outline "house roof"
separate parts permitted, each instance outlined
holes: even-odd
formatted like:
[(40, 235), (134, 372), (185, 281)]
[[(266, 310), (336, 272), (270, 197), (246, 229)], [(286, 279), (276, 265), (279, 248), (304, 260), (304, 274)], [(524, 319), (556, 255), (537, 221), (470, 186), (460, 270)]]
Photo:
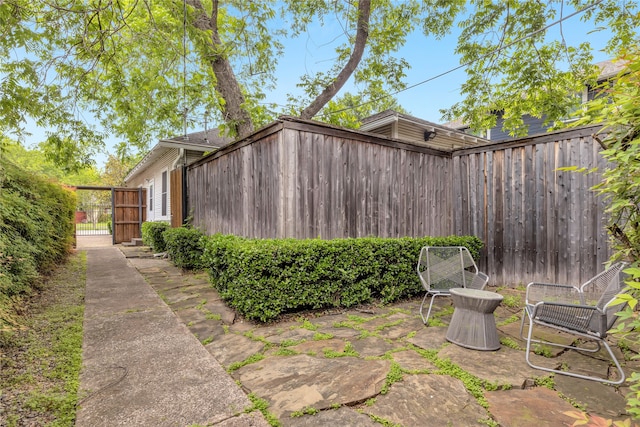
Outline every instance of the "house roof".
[(627, 62), (619, 60), (614, 61), (612, 60), (602, 61), (603, 62), (596, 63), (596, 65), (600, 70), (598, 77), (599, 82), (610, 79), (618, 75), (623, 69), (627, 67)]
[(177, 144), (181, 146), (178, 148), (186, 148), (198, 151), (210, 151), (221, 147), (227, 144), (233, 140), (232, 138), (220, 135), (220, 131), (217, 127), (209, 130), (191, 133), (186, 135), (173, 137), (160, 140), (160, 143), (169, 144)]
[(171, 149), (183, 149), (192, 151), (205, 152), (214, 151), (231, 142), (233, 139), (225, 136), (221, 136), (218, 127), (210, 130), (196, 132), (181, 136), (177, 136), (165, 139), (161, 139), (143, 158), (139, 163), (134, 166), (125, 178), (125, 182), (130, 180), (147, 169), (158, 158)]
[[(386, 110), (382, 112), (363, 119), (362, 124), (359, 130), (374, 133), (379, 129), (390, 124), (396, 123), (402, 126), (402, 137), (397, 139), (408, 140), (415, 144), (429, 147), (449, 152), (458, 149), (489, 143), (487, 139), (473, 135), (467, 134), (452, 127), (438, 124), (409, 115), (398, 112), (394, 110)], [(428, 138), (425, 137), (425, 132), (435, 132), (435, 136)]]

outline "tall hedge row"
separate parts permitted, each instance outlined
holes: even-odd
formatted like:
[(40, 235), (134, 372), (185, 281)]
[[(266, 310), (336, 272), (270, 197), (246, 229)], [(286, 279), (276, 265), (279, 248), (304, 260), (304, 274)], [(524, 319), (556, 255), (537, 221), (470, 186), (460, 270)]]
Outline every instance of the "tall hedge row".
[(142, 223), (142, 229), (141, 231), (143, 243), (151, 248), (154, 252), (159, 253), (166, 251), (165, 241), (163, 235), (164, 232), (170, 229), (170, 223), (163, 221), (151, 221)]
[(283, 313), (309, 308), (313, 309), (327, 307), (349, 307), (379, 299), (385, 304), (423, 292), (415, 270), (420, 250), (424, 246), (466, 246), (476, 259), (483, 244), (477, 237), (455, 236), (439, 238), (369, 238), (322, 240), (266, 239), (254, 240), (222, 235), (216, 235), (202, 239), (203, 263), (209, 269), (212, 282), (226, 302), (248, 318), (265, 322), (273, 320)]
[(202, 257), (203, 250), (202, 245), (204, 241), (200, 239), (204, 236), (203, 232), (198, 229), (190, 227), (180, 227), (178, 228), (168, 228), (162, 234), (165, 249), (173, 264), (180, 268), (189, 269), (194, 269), (199, 270), (203, 268)]
[(11, 299), (18, 295), (28, 292), (38, 281), (39, 276), (49, 273), (53, 267), (65, 261), (72, 243), (74, 227), (75, 194), (39, 176), (23, 171), (5, 159), (0, 158), (0, 329), (6, 326), (8, 316), (7, 312)]

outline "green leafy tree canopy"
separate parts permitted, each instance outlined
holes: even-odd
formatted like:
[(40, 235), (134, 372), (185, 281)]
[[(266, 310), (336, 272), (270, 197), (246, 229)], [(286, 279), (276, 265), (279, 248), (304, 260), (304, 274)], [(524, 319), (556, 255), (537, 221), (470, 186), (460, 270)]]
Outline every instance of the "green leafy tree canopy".
[[(515, 133), (522, 131), (521, 114), (545, 115), (552, 124), (576, 106), (572, 94), (595, 74), (589, 45), (571, 46), (545, 39), (549, 25), (563, 18), (564, 6), (579, 12), (579, 18), (596, 30), (607, 28), (613, 33), (607, 50), (612, 53), (635, 38), (639, 17), (635, 1), (602, 0), (587, 4), (577, 0), (526, 1), (396, 0), (227, 0), (47, 0), (0, 0), (0, 132), (26, 135), (29, 120), (51, 130), (41, 149), (54, 161), (76, 167), (89, 164), (96, 151), (103, 148), (104, 136), (91, 126), (92, 118), (111, 134), (123, 139), (131, 147), (144, 150), (155, 139), (178, 133), (186, 127), (201, 127), (203, 116), (211, 123), (220, 123), (228, 134), (242, 137), (282, 113), (356, 127), (361, 116), (397, 105), (392, 95), (406, 88), (406, 70), (412, 65), (397, 53), (410, 37), (425, 36), (425, 55), (429, 55), (429, 45), (458, 25), (461, 29), (457, 50), (469, 76), (460, 89), (465, 99), (448, 111), (449, 118), (461, 118), (475, 128), (486, 128), (495, 119), (491, 112), (503, 110), (507, 127)], [(336, 43), (334, 60), (323, 70), (302, 75), (296, 85), (302, 94), (291, 93), (287, 107), (272, 105), (266, 95), (279, 87), (275, 77), (288, 38), (308, 36), (312, 31), (322, 31), (326, 22), (339, 22), (344, 33)], [(346, 82), (356, 89), (354, 93), (343, 93)]]
[[(626, 310), (618, 314), (622, 320), (618, 325), (618, 330), (625, 333), (624, 339), (634, 340), (637, 346), (640, 317), (635, 309), (640, 298), (640, 45), (634, 44), (623, 50), (618, 60), (626, 66), (616, 79), (600, 87), (602, 95), (587, 104), (577, 125), (593, 123), (604, 123), (603, 127), (595, 136), (602, 146), (602, 155), (611, 162), (603, 173), (603, 181), (595, 187), (608, 201), (608, 213), (609, 217), (607, 227), (612, 238), (613, 259), (623, 259), (631, 263), (625, 271), (628, 275), (629, 292), (618, 297), (630, 303)], [(640, 419), (640, 373), (634, 371), (629, 379), (630, 391), (627, 397), (628, 412), (636, 419)]]

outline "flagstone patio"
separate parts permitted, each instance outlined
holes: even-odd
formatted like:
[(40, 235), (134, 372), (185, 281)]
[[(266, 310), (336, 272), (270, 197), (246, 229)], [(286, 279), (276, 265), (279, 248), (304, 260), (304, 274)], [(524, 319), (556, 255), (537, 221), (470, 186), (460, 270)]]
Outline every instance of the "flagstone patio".
[[(268, 410), (284, 426), (352, 425), (373, 426), (382, 424), (407, 426), (452, 425), (548, 426), (571, 425), (574, 420), (564, 413), (584, 407), (589, 414), (614, 419), (626, 419), (624, 396), (628, 387), (614, 387), (564, 376), (551, 377), (545, 372), (530, 368), (525, 361), (524, 343), (519, 336), (521, 307), (512, 301), (524, 300), (524, 291), (515, 289), (495, 290), (513, 296), (510, 306), (501, 306), (494, 312), (502, 345), (498, 351), (474, 351), (446, 342), (445, 334), (452, 310), (450, 298), (436, 299), (433, 317), (440, 326), (424, 326), (418, 313), (420, 299), (381, 307), (370, 306), (363, 309), (314, 311), (288, 317), (287, 321), (265, 325), (245, 321), (228, 308), (209, 284), (206, 274), (185, 272), (172, 266), (167, 260), (141, 257), (138, 251), (130, 261), (183, 322), (227, 371), (244, 389), (268, 403)], [(557, 366), (566, 364), (576, 369), (608, 373), (609, 367), (600, 357), (560, 351), (551, 354), (551, 358), (532, 355), (545, 363)], [(626, 360), (623, 368), (629, 373), (638, 369), (638, 362)], [(558, 338), (571, 341), (570, 337), (555, 333)]]

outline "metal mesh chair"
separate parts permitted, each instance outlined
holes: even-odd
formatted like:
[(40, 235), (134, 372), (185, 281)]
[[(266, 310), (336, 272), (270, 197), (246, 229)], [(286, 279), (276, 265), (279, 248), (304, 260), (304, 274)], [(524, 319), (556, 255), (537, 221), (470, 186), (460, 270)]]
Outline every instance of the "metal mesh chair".
[[(612, 304), (617, 294), (623, 291), (625, 286), (620, 274), (626, 264), (619, 262), (578, 287), (563, 285), (531, 282), (527, 287), (525, 306), (520, 331), (521, 337), (527, 341), (526, 361), (533, 368), (569, 376), (611, 384), (621, 384), (626, 379), (619, 363), (605, 339), (608, 331), (617, 319), (616, 313), (623, 309), (626, 303)], [(537, 343), (594, 353), (600, 350), (602, 343), (620, 374), (620, 379), (613, 381), (608, 379), (539, 366), (532, 363), (530, 357), (531, 343)], [(532, 338), (535, 325), (541, 325), (581, 337), (596, 344), (595, 348), (573, 345), (565, 345)], [(529, 320), (529, 329), (526, 339), (523, 334), (525, 318)]]
[[(471, 255), (466, 247), (445, 247), (425, 246), (421, 250), (417, 267), (417, 273), (426, 292), (420, 307), (420, 314), (425, 325), (427, 324), (435, 297), (440, 296), (449, 296), (451, 288), (461, 288), (484, 289), (489, 279), (487, 275), (479, 271)], [(423, 313), (423, 308), (428, 295), (432, 296), (426, 317)]]

